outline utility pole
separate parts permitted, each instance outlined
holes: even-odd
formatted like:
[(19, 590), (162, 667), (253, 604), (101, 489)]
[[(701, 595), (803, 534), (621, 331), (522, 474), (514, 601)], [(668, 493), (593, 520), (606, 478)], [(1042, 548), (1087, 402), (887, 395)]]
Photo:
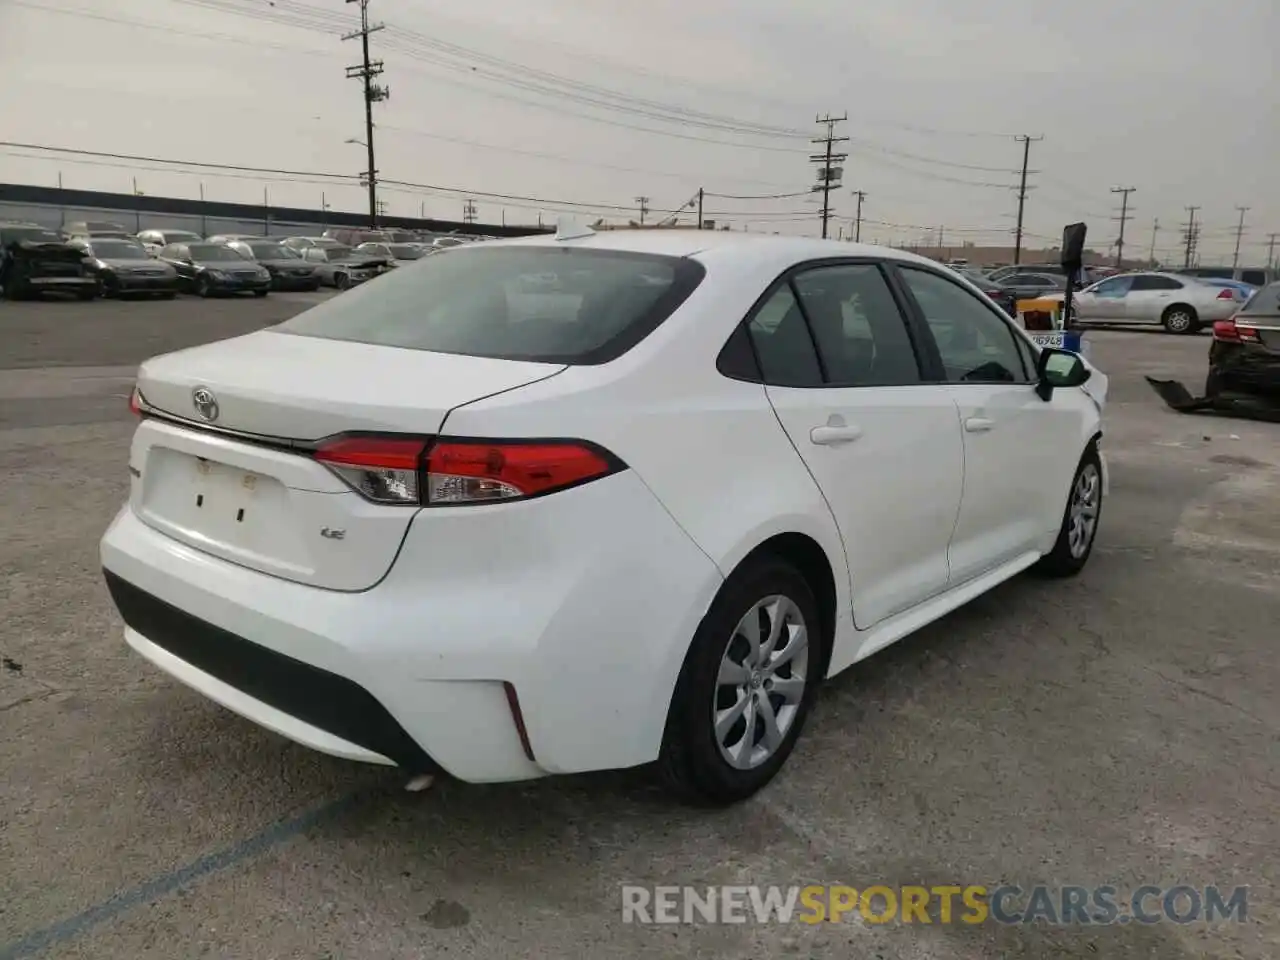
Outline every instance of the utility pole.
[(1196, 222), (1196, 213), (1201, 207), (1192, 205), (1185, 208), (1189, 213), (1189, 220), (1186, 226), (1184, 237), (1185, 241), (1184, 270), (1190, 267), (1198, 236), (1199, 228)]
[[(140, 219), (140, 208), (136, 198), (134, 202), (135, 212), (135, 233), (141, 232)], [(143, 196), (143, 192), (138, 189), (137, 178), (133, 176), (132, 180), (133, 194), (135, 198)]]
[(474, 223), (477, 218), (477, 209), (473, 200), (469, 199), (464, 202), (463, 209), (463, 219), (465, 223), (470, 224)]
[(1277, 239), (1280, 235), (1276, 233), (1268, 234), (1268, 250), (1267, 265), (1268, 269), (1273, 269), (1275, 265), (1274, 255)]
[(703, 215), (704, 193), (704, 188), (700, 187), (697, 196), (697, 212), (698, 224), (697, 229), (702, 230), (703, 228)]
[(649, 211), (649, 206), (650, 198), (646, 196), (638, 196), (634, 198), (639, 208), (639, 224), (644, 226), (646, 217)]
[(862, 219), (862, 210), (863, 202), (867, 196), (865, 191), (857, 190), (852, 192), (856, 198), (857, 202), (855, 218), (855, 231), (854, 242), (860, 242), (861, 227)]
[(346, 0), (347, 3), (357, 2), (360, 6), (361, 28), (342, 37), (343, 41), (360, 38), (362, 49), (362, 64), (346, 67), (346, 78), (351, 79), (360, 79), (363, 84), (365, 111), (367, 166), (365, 177), (367, 181), (370, 227), (376, 229), (379, 211), (376, 192), (377, 171), (375, 161), (373, 105), (389, 98), (390, 89), (373, 83), (374, 79), (385, 71), (382, 60), (370, 61), (369, 34), (385, 28), (384, 24), (370, 25), (368, 17), (368, 0)]
[(822, 225), (821, 235), (824, 240), (828, 237), (829, 223), (833, 213), (830, 203), (831, 191), (840, 187), (843, 174), (843, 167), (835, 165), (847, 159), (848, 153), (834, 153), (833, 148), (836, 143), (848, 142), (849, 137), (838, 137), (834, 136), (835, 124), (847, 121), (847, 112), (839, 117), (828, 116), (815, 118), (816, 123), (826, 125), (826, 136), (810, 140), (812, 144), (825, 144), (825, 153), (810, 156), (810, 162), (821, 164), (818, 173), (819, 182), (811, 187), (811, 192), (822, 192), (823, 200), (820, 216)]
[(264, 218), (263, 222), (264, 230), (264, 237), (270, 235), (270, 211), (268, 187), (263, 186), (263, 206)]
[(330, 208), (330, 204), (328, 204), (326, 195), (324, 191), (322, 191), (321, 204), (322, 227), (327, 227), (327, 212)]
[(1024, 149), (1020, 181), (1018, 192), (1018, 204), (1015, 236), (1014, 265), (1020, 264), (1020, 259), (1022, 246), (1025, 200), (1027, 195), (1027, 182), (1030, 144), (1042, 140), (1044, 136), (1017, 135), (1014, 140), (1023, 144)]
[(1136, 191), (1136, 187), (1113, 187), (1110, 192), (1122, 195), (1122, 205), (1120, 217), (1111, 219), (1119, 221), (1119, 231), (1116, 246), (1117, 250), (1115, 265), (1117, 269), (1122, 268), (1123, 264), (1124, 237), (1126, 223), (1131, 217), (1128, 205), (1129, 195)]
[(1250, 208), (1246, 206), (1238, 206), (1235, 208), (1239, 213), (1239, 218), (1235, 236), (1235, 245), (1232, 265), (1233, 275), (1238, 265), (1241, 240), (1244, 229), (1245, 214)]
[(1153, 222), (1152, 234), (1148, 259), (1154, 268), (1155, 263), (1155, 253), (1157, 238), (1159, 230), (1159, 221), (1156, 217)]
[(201, 236), (204, 237), (208, 236), (207, 225), (207, 217), (204, 205), (205, 199), (204, 185), (202, 181), (199, 185), (199, 192), (201, 204)]

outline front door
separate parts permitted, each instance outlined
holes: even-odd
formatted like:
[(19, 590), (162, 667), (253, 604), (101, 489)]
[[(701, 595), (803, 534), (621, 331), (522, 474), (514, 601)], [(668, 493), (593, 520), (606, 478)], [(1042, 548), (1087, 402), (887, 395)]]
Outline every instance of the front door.
[(824, 264), (799, 271), (777, 289), (747, 324), (759, 356), (768, 395), (784, 429), (826, 498), (842, 538), (850, 571), (855, 625), (862, 631), (945, 590), (948, 582), (947, 548), (961, 500), (963, 453), (956, 407), (946, 387), (922, 383), (921, 370), (906, 323), (880, 264), (865, 261)]
[(1042, 547), (1046, 531), (1055, 525), (1063, 503), (1062, 477), (1070, 477), (1078, 450), (1079, 411), (1072, 408), (1072, 398), (1064, 396), (1046, 404), (1034, 390), (1035, 370), (1028, 368), (1029, 353), (1020, 349), (1008, 320), (958, 284), (928, 269), (902, 266), (898, 270), (933, 335), (961, 423), (965, 464), (963, 498), (949, 549), (950, 576), (953, 586)]

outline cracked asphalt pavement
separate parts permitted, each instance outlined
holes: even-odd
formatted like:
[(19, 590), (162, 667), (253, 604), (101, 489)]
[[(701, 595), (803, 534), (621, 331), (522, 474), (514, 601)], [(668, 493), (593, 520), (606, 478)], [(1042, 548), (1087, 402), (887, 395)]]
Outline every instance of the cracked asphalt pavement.
[[(1178, 415), (1162, 406), (1141, 375), (1174, 376), (1196, 389), (1204, 372), (1207, 339), (1127, 332), (1092, 332), (1093, 357), (1112, 377), (1105, 446), (1113, 475), (1096, 552), (1083, 575), (1062, 584), (1019, 578), (835, 679), (828, 687), (783, 775), (759, 797), (728, 812), (677, 808), (634, 772), (484, 788), (445, 783), (412, 795), (396, 773), (322, 757), (257, 728), (171, 681), (127, 650), (98, 569), (97, 540), (126, 495), (127, 392), (137, 363), (149, 355), (273, 324), (320, 297), (288, 294), (257, 301), (0, 304), (0, 878), (0, 958), (420, 958), (433, 957), (751, 958), (782, 957), (974, 960), (981, 958), (1257, 958), (1280, 957), (1280, 923), (1276, 916), (1280, 734), (1280, 426)], [(854, 914), (840, 925), (639, 925), (622, 923), (620, 885), (995, 884), (1250, 886), (1247, 922), (1099, 926), (870, 924)]]

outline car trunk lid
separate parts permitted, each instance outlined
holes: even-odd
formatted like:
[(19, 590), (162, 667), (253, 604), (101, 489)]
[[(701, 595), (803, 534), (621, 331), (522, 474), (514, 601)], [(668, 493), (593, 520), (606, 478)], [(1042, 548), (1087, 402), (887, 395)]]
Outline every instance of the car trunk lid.
[(412, 505), (371, 503), (311, 455), (316, 441), (342, 434), (370, 432), (427, 436), (437, 433), (452, 408), (557, 374), (562, 365), (486, 359), (263, 332), (161, 357), (143, 364), (137, 384), (145, 415), (131, 448), (131, 508), (144, 523), (194, 549), (275, 576), (328, 589), (356, 591), (375, 585), (390, 568), (417, 508)]

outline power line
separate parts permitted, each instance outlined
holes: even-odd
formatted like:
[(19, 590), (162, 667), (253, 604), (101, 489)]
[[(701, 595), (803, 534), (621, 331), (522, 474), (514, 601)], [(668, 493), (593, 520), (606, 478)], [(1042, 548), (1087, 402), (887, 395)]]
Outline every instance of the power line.
[(1043, 140), (1043, 136), (1034, 137), (1023, 134), (1015, 137), (1016, 141), (1023, 143), (1024, 148), (1018, 195), (1017, 221), (1015, 236), (1014, 265), (1020, 264), (1020, 260), (1023, 234), (1024, 209), (1027, 192), (1027, 182), (1030, 144), (1034, 141)]
[(1129, 195), (1136, 191), (1136, 187), (1112, 187), (1110, 193), (1122, 195), (1122, 204), (1120, 216), (1111, 218), (1119, 221), (1119, 231), (1116, 243), (1116, 256), (1115, 267), (1120, 268), (1123, 264), (1123, 254), (1125, 229), (1127, 221), (1132, 218), (1128, 205)]
[(810, 143), (825, 144), (825, 153), (810, 156), (810, 161), (821, 164), (818, 173), (819, 182), (810, 190), (822, 193), (821, 224), (821, 235), (824, 240), (828, 237), (828, 229), (832, 211), (829, 200), (832, 189), (839, 188), (844, 168), (835, 165), (847, 159), (847, 153), (833, 153), (834, 144), (848, 141), (849, 137), (837, 137), (834, 133), (836, 123), (846, 122), (847, 112), (840, 117), (825, 116), (816, 118), (815, 122), (826, 127), (826, 136), (812, 139)]
[(1235, 233), (1235, 243), (1232, 264), (1233, 274), (1238, 265), (1241, 240), (1244, 230), (1244, 226), (1245, 214), (1250, 208), (1246, 206), (1238, 206), (1235, 208), (1239, 213), (1239, 218)]
[(375, 160), (373, 105), (389, 98), (389, 89), (374, 83), (374, 79), (385, 71), (382, 60), (370, 60), (369, 34), (386, 28), (384, 24), (370, 25), (368, 17), (368, 0), (346, 0), (347, 3), (358, 2), (360, 9), (360, 29), (342, 36), (343, 41), (360, 38), (362, 50), (362, 64), (346, 67), (346, 78), (362, 80), (365, 106), (365, 144), (367, 155), (367, 166), (366, 175), (369, 204), (370, 228), (376, 228), (379, 210), (376, 191), (377, 175)]

